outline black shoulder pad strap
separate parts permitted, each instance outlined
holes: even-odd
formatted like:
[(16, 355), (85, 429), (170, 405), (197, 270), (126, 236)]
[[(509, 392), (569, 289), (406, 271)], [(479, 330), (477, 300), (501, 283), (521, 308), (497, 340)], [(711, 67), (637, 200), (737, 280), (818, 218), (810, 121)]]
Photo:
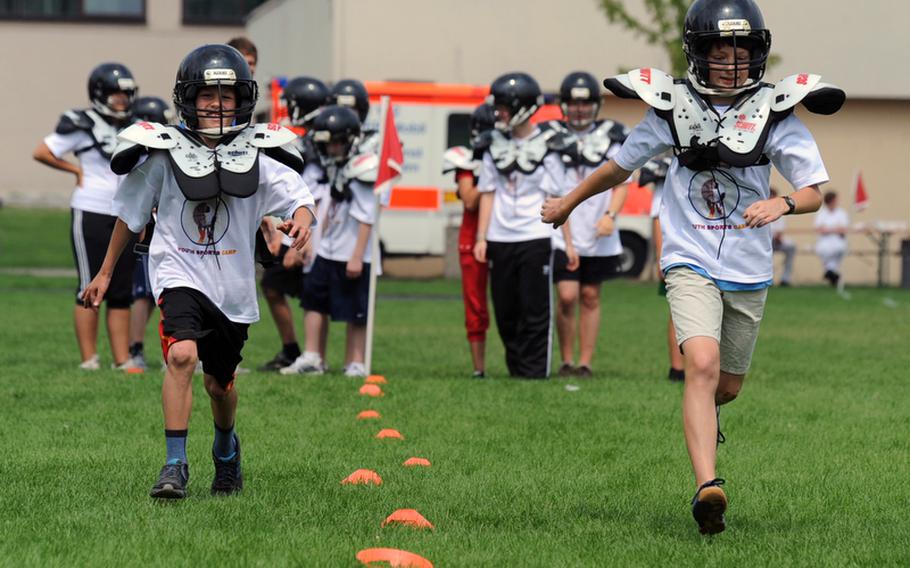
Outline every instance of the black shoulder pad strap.
[(492, 142), (492, 131), (484, 131), (474, 138), (471, 142), (472, 149), (476, 152), (480, 152), (480, 155), (487, 150), (490, 146)]
[(120, 151), (115, 153), (111, 158), (110, 167), (113, 172), (118, 175), (125, 175), (132, 171), (138, 162), (142, 155), (148, 152), (148, 147), (136, 144), (125, 148)]
[(632, 99), (641, 99), (634, 89), (628, 88), (618, 80), (611, 77), (603, 80), (604, 87), (606, 88), (619, 98)]
[(609, 138), (614, 141), (622, 143), (625, 141), (628, 136), (628, 130), (622, 123), (614, 122), (608, 133)]
[(827, 115), (833, 114), (840, 110), (846, 99), (846, 95), (844, 91), (836, 87), (828, 86), (815, 89), (807, 94), (802, 102), (809, 111), (816, 114)]
[(299, 174), (302, 174), (304, 167), (304, 162), (299, 153), (289, 151), (288, 149), (281, 146), (262, 148), (262, 151), (271, 158), (291, 168)]
[(55, 132), (59, 134), (69, 134), (79, 130), (91, 132), (92, 127), (92, 121), (85, 115), (83, 111), (71, 110), (61, 116), (56, 127)]

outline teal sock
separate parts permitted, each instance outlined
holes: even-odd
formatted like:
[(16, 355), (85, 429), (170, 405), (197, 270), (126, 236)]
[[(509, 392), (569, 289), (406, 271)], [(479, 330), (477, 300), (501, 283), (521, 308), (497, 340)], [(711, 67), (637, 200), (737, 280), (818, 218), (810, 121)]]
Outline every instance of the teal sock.
[(186, 443), (188, 432), (186, 429), (182, 430), (166, 430), (165, 431), (166, 440), (167, 464), (172, 465), (178, 463), (187, 463), (186, 448)]

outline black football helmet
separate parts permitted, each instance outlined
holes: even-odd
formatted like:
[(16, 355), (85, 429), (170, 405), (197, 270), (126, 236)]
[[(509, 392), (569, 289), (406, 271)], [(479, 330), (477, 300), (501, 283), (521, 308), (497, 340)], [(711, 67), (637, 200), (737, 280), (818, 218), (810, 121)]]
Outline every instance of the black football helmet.
[(139, 97), (135, 102), (133, 106), (133, 117), (138, 120), (163, 124), (169, 123), (172, 114), (166, 102), (161, 98), (150, 96), (145, 97)]
[(335, 83), (332, 87), (330, 97), (330, 104), (351, 108), (355, 110), (358, 115), (360, 122), (365, 121), (370, 108), (369, 98), (368, 93), (363, 83), (357, 80), (351, 79), (345, 79)]
[[(761, 11), (753, 0), (695, 0), (688, 10), (684, 23), (683, 48), (688, 64), (688, 78), (695, 89), (702, 94), (728, 96), (736, 95), (757, 85), (763, 77), (770, 52), (771, 34), (765, 26)], [(737, 62), (722, 66), (732, 68), (734, 79), (733, 86), (713, 84), (709, 81), (709, 65), (718, 68), (719, 64), (709, 62), (708, 55), (712, 47), (718, 41), (727, 42), (735, 48), (743, 47), (749, 50), (749, 61)], [(742, 70), (748, 70), (748, 79), (740, 85), (739, 75)]]
[(471, 136), (472, 141), (485, 132), (489, 131), (494, 129), (496, 120), (493, 107), (488, 103), (483, 103), (476, 108), (472, 113), (470, 122)]
[(502, 75), (491, 84), (489, 102), (495, 107), (505, 106), (509, 111), (509, 119), (507, 123), (497, 118), (496, 127), (504, 130), (508, 130), (515, 126), (528, 121), (543, 103), (541, 90), (536, 80), (528, 74), (520, 72), (514, 72)]
[(287, 108), (289, 118), (292, 125), (300, 127), (309, 127), (320, 109), (328, 103), (330, 92), (326, 85), (318, 79), (310, 77), (302, 76), (288, 81), (283, 91), (282, 96)]
[[(314, 120), (311, 129), (312, 139), (317, 151), (324, 163), (342, 162), (348, 159), (359, 138), (361, 131), (361, 123), (356, 113), (348, 107), (336, 105), (331, 105), (322, 109)], [(331, 142), (340, 142), (344, 144), (344, 152), (337, 155), (330, 155), (327, 148)]]
[[(94, 110), (105, 116), (120, 120), (130, 118), (133, 104), (138, 91), (133, 75), (126, 66), (119, 63), (102, 63), (93, 69), (88, 80), (88, 96)], [(126, 111), (117, 111), (110, 106), (109, 97), (118, 91), (126, 94), (128, 98), (128, 105)]]
[[(253, 79), (248, 65), (243, 55), (234, 48), (224, 44), (208, 44), (191, 51), (183, 60), (178, 69), (173, 94), (173, 101), (179, 116), (187, 129), (212, 137), (219, 137), (225, 134), (238, 131), (250, 125), (252, 113), (258, 98), (258, 85)], [(200, 129), (196, 105), (196, 100), (199, 90), (206, 86), (217, 86), (219, 90), (226, 87), (234, 87), (236, 98), (236, 105), (234, 110), (219, 109), (220, 124), (218, 128)], [(224, 126), (224, 119), (231, 119), (231, 126)]]
[[(592, 124), (598, 115), (602, 102), (599, 83), (594, 76), (586, 72), (576, 71), (567, 75), (562, 82), (559, 91), (560, 105), (566, 120), (572, 128), (581, 129), (586, 128)], [(593, 111), (588, 115), (570, 116), (569, 107), (570, 102), (594, 103)]]

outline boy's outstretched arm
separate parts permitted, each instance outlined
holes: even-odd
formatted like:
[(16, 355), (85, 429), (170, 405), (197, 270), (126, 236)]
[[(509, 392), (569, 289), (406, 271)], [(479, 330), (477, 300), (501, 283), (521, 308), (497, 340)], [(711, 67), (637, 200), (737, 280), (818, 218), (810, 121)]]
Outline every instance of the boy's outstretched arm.
[(618, 166), (615, 161), (611, 160), (599, 168), (584, 180), (573, 190), (563, 197), (547, 199), (541, 210), (542, 222), (554, 224), (554, 229), (565, 223), (571, 213), (580, 203), (594, 195), (607, 190), (625, 181), (633, 173)]
[(117, 218), (104, 260), (99, 271), (83, 292), (82, 297), (83, 307), (97, 311), (108, 288), (114, 268), (125, 247), (139, 233), (133, 233), (122, 219)]
[[(768, 199), (756, 202), (749, 206), (744, 213), (744, 219), (750, 228), (755, 228), (770, 224), (787, 213), (789, 207), (782, 195)], [(795, 207), (791, 214), (799, 214), (816, 212), (821, 207), (822, 201), (821, 191), (816, 183), (799, 189), (787, 196), (793, 200)]]

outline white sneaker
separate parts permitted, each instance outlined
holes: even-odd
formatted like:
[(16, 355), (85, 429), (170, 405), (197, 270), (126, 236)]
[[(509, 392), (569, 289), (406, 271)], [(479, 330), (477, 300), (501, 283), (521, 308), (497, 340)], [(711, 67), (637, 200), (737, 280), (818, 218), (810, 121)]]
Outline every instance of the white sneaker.
[(90, 371), (100, 370), (100, 361), (99, 356), (97, 353), (90, 358), (82, 362), (79, 366), (80, 369)]
[(280, 374), (284, 375), (305, 374), (320, 375), (324, 373), (324, 367), (321, 358), (318, 353), (312, 352), (304, 352), (301, 356), (297, 357), (291, 365), (280, 369)]
[(344, 375), (347, 377), (357, 378), (366, 376), (366, 369), (364, 363), (358, 362), (351, 362), (346, 365), (344, 369)]

